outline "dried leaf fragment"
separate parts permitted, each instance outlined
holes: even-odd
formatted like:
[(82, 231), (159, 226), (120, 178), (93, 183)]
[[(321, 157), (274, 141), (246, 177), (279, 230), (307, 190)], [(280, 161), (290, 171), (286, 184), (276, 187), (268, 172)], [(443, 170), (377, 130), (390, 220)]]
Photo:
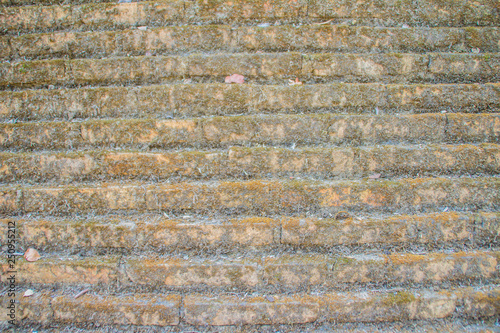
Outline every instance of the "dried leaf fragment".
[(74, 296), (74, 299), (76, 299), (80, 297), (86, 293), (90, 291), (90, 289), (84, 289), (84, 290), (80, 292)]
[(243, 76), (239, 74), (232, 74), (234, 75), (227, 76), (225, 79), (225, 83), (232, 83), (243, 84), (244, 82), (244, 76)]
[(296, 79), (294, 80), (289, 79), (289, 85), (302, 85), (302, 83), (296, 76)]
[(29, 297), (33, 295), (34, 293), (35, 292), (31, 289), (28, 289), (28, 291), (27, 289), (23, 295), (23, 297)]
[(34, 248), (30, 248), (24, 253), (24, 257), (27, 261), (32, 262), (39, 260), (41, 256), (40, 255), (37, 250), (33, 249)]

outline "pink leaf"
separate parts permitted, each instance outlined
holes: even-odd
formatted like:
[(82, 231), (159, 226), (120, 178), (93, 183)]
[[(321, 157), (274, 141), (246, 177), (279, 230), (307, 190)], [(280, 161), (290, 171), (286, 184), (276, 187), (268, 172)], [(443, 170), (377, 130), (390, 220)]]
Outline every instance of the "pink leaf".
[(227, 76), (225, 79), (225, 83), (232, 83), (243, 84), (244, 82), (244, 76), (238, 74), (234, 74), (230, 76)]
[(24, 258), (28, 261), (30, 262), (37, 261), (41, 257), (37, 250), (33, 249), (34, 248), (29, 248), (24, 254)]

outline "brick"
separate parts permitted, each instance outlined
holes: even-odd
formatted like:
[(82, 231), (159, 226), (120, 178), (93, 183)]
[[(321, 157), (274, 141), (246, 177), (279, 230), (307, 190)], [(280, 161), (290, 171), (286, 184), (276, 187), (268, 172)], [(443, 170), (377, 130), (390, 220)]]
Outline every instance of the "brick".
[(432, 54), (430, 57), (429, 70), (431, 75), (434, 80), (439, 80), (445, 76), (449, 82), (469, 82), (477, 80), (479, 78), (484, 81), (498, 81), (498, 73), (500, 70), (500, 59), (497, 54), (485, 54), (481, 55), (467, 54), (461, 54), (457, 55), (453, 54)]
[(459, 253), (450, 255), (440, 254), (417, 255), (405, 254), (396, 254), (387, 256), (371, 255), (340, 258), (332, 258), (322, 255), (292, 255), (265, 259), (263, 278), (268, 284), (284, 289), (300, 290), (314, 286), (321, 286), (331, 288), (348, 283), (376, 283), (393, 284), (416, 283), (431, 283), (438, 284), (442, 282), (482, 279), (498, 279), (495, 269), (498, 260), (493, 256), (486, 253), (476, 252), (478, 253)]
[(107, 186), (98, 188), (94, 187), (76, 187), (54, 188), (28, 188), (23, 192), (24, 196), (24, 209), (28, 212), (62, 213), (91, 212), (107, 212), (115, 210), (144, 210), (144, 191), (140, 187), (132, 186), (114, 186)]
[(194, 325), (248, 325), (283, 324), (296, 324), (313, 322), (317, 319), (319, 310), (318, 303), (305, 296), (296, 296), (290, 297), (282, 296), (260, 297), (248, 297), (242, 298), (226, 296), (210, 297), (199, 295), (187, 295), (184, 300), (184, 319), (188, 323)]
[(172, 251), (180, 249), (227, 249), (237, 247), (260, 247), (274, 244), (277, 234), (278, 222), (274, 219), (254, 217), (224, 221), (194, 222), (179, 220), (172, 220), (155, 216), (140, 216), (136, 217), (120, 218), (107, 217), (91, 219), (74, 219), (70, 220), (51, 218), (26, 220), (22, 219), (6, 219), (1, 221), (0, 226), (5, 232), (1, 234), (7, 236), (7, 228), (9, 220), (16, 222), (18, 243), (45, 251), (91, 248), (150, 249), (157, 251)]
[[(90, 284), (94, 285), (101, 284), (110, 284), (115, 282), (117, 278), (117, 274), (118, 258), (112, 258), (101, 259), (97, 258), (83, 259), (74, 258), (64, 259), (59, 259), (48, 257), (44, 257), (35, 262), (30, 262), (20, 259), (16, 262), (16, 277), (19, 283), (36, 284), (50, 284), (54, 285), (67, 284), (73, 285), (80, 284)], [(8, 265), (4, 263), (2, 266), (2, 281), (7, 278), (9, 269)]]
[(0, 212), (4, 214), (21, 211), (23, 207), (22, 198), (22, 192), (13, 188), (2, 188), (0, 191)]
[(476, 115), (451, 114), (446, 117), (448, 122), (447, 129), (447, 137), (448, 141), (456, 143), (457, 142), (498, 142), (500, 133), (500, 115), (493, 114), (489, 116), (489, 120), (487, 121), (483, 118)]
[[(0, 297), (0, 303), (4, 310), (0, 314), (0, 322), (6, 322), (15, 319), (16, 326), (25, 322), (38, 323), (44, 325), (51, 323), (53, 319), (53, 312), (50, 305), (51, 301), (51, 297), (45, 292), (41, 292), (35, 291), (34, 295), (30, 297), (22, 297), (26, 289), (19, 287), (14, 297), (11, 297), (6, 293)], [(9, 315), (12, 311), (6, 308), (11, 305), (11, 301), (14, 301), (13, 318)]]
[(463, 291), (458, 295), (461, 299), (463, 307), (462, 314), (470, 318), (474, 318), (474, 319), (491, 317), (498, 316), (500, 312), (500, 293), (497, 289), (489, 290), (472, 290), (472, 287), (467, 290)]
[(54, 311), (54, 320), (58, 322), (69, 323), (92, 323), (104, 325), (136, 325), (145, 326), (149, 325), (164, 326), (179, 325), (179, 311), (181, 304), (181, 297), (177, 295), (136, 294), (132, 296), (107, 296), (87, 294), (75, 300), (73, 296), (58, 296), (53, 299), (52, 304)]
[(458, 1), (449, 0), (445, 1), (430, 1), (424, 6), (408, 1), (395, 1), (395, 0), (380, 2), (368, 1), (361, 4), (355, 3), (345, 0), (332, 0), (328, 1), (320, 0), (315, 0), (309, 3), (308, 12), (310, 17), (331, 18), (342, 18), (349, 17), (362, 19), (367, 18), (373, 18), (392, 25), (395, 22), (406, 22), (410, 24), (420, 25), (424, 22), (430, 26), (458, 26), (477, 25), (479, 21), (483, 23), (478, 25), (490, 25), (486, 22), (498, 22), (498, 15), (495, 11), (495, 6), (493, 2), (489, 0), (484, 0), (479, 2), (473, 6), (464, 0)]
[[(423, 216), (415, 216), (411, 215), (385, 218), (386, 219), (367, 219), (359, 220), (349, 219), (340, 221), (327, 219), (321, 220), (310, 218), (282, 218), (283, 225), (281, 241), (286, 244), (291, 244), (305, 246), (327, 246), (344, 245), (377, 244), (418, 243), (449, 242), (472, 239), (476, 236), (473, 230), (477, 217), (471, 214), (450, 213), (443, 213), (427, 214)], [(490, 227), (489, 223), (484, 229), (484, 234), (480, 238), (489, 238), (495, 236), (487, 231)], [(491, 214), (488, 218), (493, 229), (496, 222), (497, 214)]]
[(159, 286), (180, 287), (179, 288), (208, 286), (217, 287), (234, 287), (246, 289), (255, 287), (258, 283), (258, 267), (256, 262), (251, 260), (246, 261), (242, 260), (202, 260), (196, 259), (186, 260), (175, 258), (162, 259), (162, 258), (132, 258), (127, 260), (126, 265), (126, 271), (127, 277), (133, 284), (139, 284)]
[(19, 229), (22, 233), (22, 242), (44, 251), (56, 249), (60, 250), (88, 248), (133, 248), (138, 246), (137, 241), (137, 236), (138, 228), (133, 221), (126, 221), (110, 218), (103, 221), (98, 219), (94, 220), (70, 220), (52, 219), (30, 220), (21, 220)]
[(349, 55), (333, 54), (316, 54), (314, 55), (306, 55), (303, 64), (302, 75), (309, 77), (321, 77), (335, 79), (343, 79), (349, 81), (353, 80), (356, 81), (355, 77), (359, 77), (366, 81), (393, 80), (389, 78), (394, 76), (398, 82), (407, 80), (413, 81), (420, 75), (425, 74), (426, 68), (427, 56), (409, 54), (397, 56), (390, 54), (364, 55), (348, 54)]
[(436, 319), (450, 317), (454, 312), (456, 308), (457, 302), (455, 295), (446, 296), (428, 292), (419, 292), (417, 293), (402, 291), (392, 293), (382, 292), (384, 293), (368, 292), (363, 294), (347, 293), (331, 294), (319, 297), (318, 296), (322, 311), (320, 315), (327, 321), (340, 322), (383, 322), (400, 321), (420, 319)]
[(139, 230), (138, 238), (142, 246), (158, 249), (175, 249), (182, 248), (186, 249), (207, 248), (233, 248), (241, 246), (246, 247), (259, 247), (273, 244), (277, 230), (277, 223), (274, 219), (254, 217), (253, 218), (235, 219), (230, 220), (221, 224), (211, 223), (187, 223), (182, 221), (168, 220), (163, 220), (138, 226)]

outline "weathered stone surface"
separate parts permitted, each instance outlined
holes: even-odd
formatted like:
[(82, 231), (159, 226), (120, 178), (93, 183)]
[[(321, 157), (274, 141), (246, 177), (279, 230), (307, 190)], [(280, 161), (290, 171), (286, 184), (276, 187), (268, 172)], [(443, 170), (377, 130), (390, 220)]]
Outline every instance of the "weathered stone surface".
[(463, 307), (462, 314), (468, 317), (475, 318), (475, 319), (496, 316), (500, 315), (500, 293), (498, 289), (477, 291), (470, 289), (469, 290), (461, 291), (459, 295), (461, 299)]
[(7, 37), (0, 37), (0, 45), (6, 45), (0, 51), (0, 58), (11, 58), (15, 55), (30, 58), (40, 58), (59, 57), (65, 55), (82, 57), (144, 55), (147, 50), (154, 54), (218, 51), (235, 52), (245, 52), (257, 50), (270, 52), (286, 50), (297, 51), (363, 52), (372, 51), (407, 52), (433, 52), (468, 51), (472, 48), (478, 48), (484, 52), (498, 52), (499, 48), (497, 40), (500, 33), (497, 27), (468, 27), (464, 29), (443, 27), (413, 27), (404, 29), (399, 27), (387, 28), (364, 26), (334, 25), (271, 26), (267, 27), (232, 27), (225, 25), (173, 26), (153, 28), (145, 31), (130, 29), (120, 31), (68, 32), (30, 34), (10, 37), (10, 43), (6, 43)]
[(70, 28), (90, 30), (94, 29), (119, 28), (134, 26), (147, 26), (166, 25), (174, 23), (200, 23), (267, 22), (277, 20), (296, 22), (329, 19), (356, 19), (371, 22), (375, 21), (393, 26), (405, 21), (411, 24), (438, 26), (462, 26), (467, 25), (496, 26), (499, 21), (496, 5), (493, 0), (482, 0), (473, 5), (466, 1), (435, 1), (417, 5), (408, 0), (398, 2), (390, 0), (380, 2), (370, 1), (359, 4), (344, 0), (316, 0), (312, 2), (283, 0), (266, 3), (265, 7), (250, 0), (234, 2), (230, 1), (209, 2), (200, 0), (186, 3), (178, 0), (176, 1), (165, 1), (130, 3), (99, 3), (76, 6), (39, 6), (11, 8), (1, 8), (0, 23), (9, 32)]
[(115, 210), (144, 210), (145, 206), (144, 195), (144, 191), (141, 187), (133, 186), (105, 186), (101, 187), (89, 187), (41, 188), (26, 188), (23, 193), (24, 197), (24, 210), (27, 212), (43, 212), (55, 214), (66, 213), (74, 213), (86, 211), (107, 212)]
[[(81, 122), (42, 122), (11, 124), (5, 123), (0, 125), (0, 145), (6, 148), (55, 149), (106, 147), (137, 148), (147, 146), (151, 148), (184, 147), (226, 147), (230, 145), (255, 144), (277, 145), (292, 144), (308, 145), (326, 143), (337, 145), (363, 145), (399, 142), (404, 143), (441, 143), (451, 141), (455, 142), (463, 125), (451, 119), (448, 125), (446, 116), (441, 114), (394, 116), (362, 116), (322, 114), (318, 115), (243, 116), (231, 117), (198, 118), (191, 120), (97, 120)], [(473, 124), (471, 131), (466, 133), (469, 142), (497, 142), (499, 115), (485, 114), (483, 115), (460, 115), (460, 119)]]
[[(284, 214), (300, 212), (307, 207), (309, 212), (337, 212), (341, 210), (392, 212), (420, 211), (424, 212), (441, 208), (464, 209), (468, 207), (494, 209), (498, 207), (498, 180), (494, 177), (465, 178), (437, 178), (401, 179), (397, 181), (355, 181), (319, 182), (302, 180), (298, 181), (256, 181), (205, 183), (185, 183), (152, 185), (141, 183), (118, 186), (109, 183), (103, 186), (83, 187), (62, 186), (57, 188), (25, 187), (18, 190), (24, 201), (20, 208), (27, 212), (37, 212), (55, 214), (72, 214), (78, 212), (108, 213), (114, 211), (153, 211), (164, 210), (178, 212), (208, 212)], [(5, 214), (13, 214), (17, 211), (7, 208)]]
[[(28, 262), (21, 259), (16, 262), (16, 267), (17, 271), (16, 276), (18, 283), (29, 283), (59, 285), (60, 284), (110, 284), (116, 282), (117, 276), (118, 258), (112, 258), (103, 259), (99, 258), (83, 259), (76, 258), (64, 259), (45, 257), (35, 262)], [(8, 277), (9, 267), (6, 263), (2, 263), (2, 274), (1, 278), (3, 282)]]
[(191, 151), (152, 153), (132, 152), (88, 151), (84, 153), (43, 153), (39, 154), (13, 153), (0, 153), (0, 180), (7, 182), (34, 180), (41, 183), (55, 182), (60, 183), (71, 183), (75, 181), (109, 179), (201, 179), (246, 177), (257, 178), (266, 178), (272, 175), (283, 177), (290, 176), (307, 175), (329, 179), (359, 178), (368, 176), (374, 173), (380, 173), (383, 177), (461, 174), (495, 174), (500, 167), (500, 146), (496, 144), (484, 144), (476, 145), (465, 144), (461, 145), (395, 146), (352, 148), (307, 148), (290, 150), (286, 148), (254, 148), (232, 147), (227, 151)]
[(445, 318), (450, 316), (454, 313), (457, 303), (455, 295), (441, 295), (429, 292), (423, 292), (417, 293), (402, 291), (391, 293), (380, 293), (372, 292), (361, 294), (350, 293), (340, 294), (332, 294), (318, 297), (321, 305), (321, 314), (324, 319), (328, 321), (343, 322), (385, 322), (410, 320), (419, 319), (432, 319)]
[(210, 297), (199, 295), (188, 295), (184, 300), (184, 318), (187, 323), (195, 325), (243, 325), (248, 324), (252, 325), (273, 324), (294, 324), (312, 322), (317, 319), (319, 310), (319, 305), (313, 298), (305, 296), (299, 295), (291, 297), (280, 296), (260, 297), (250, 297), (242, 298), (226, 296)]
[(406, 85), (358, 84), (331, 83), (297, 86), (269, 85), (188, 84), (158, 85), (142, 87), (112, 87), (42, 90), (0, 91), (0, 118), (5, 119), (16, 119), (35, 120), (121, 117), (126, 118), (146, 118), (185, 117), (248, 113), (246, 114), (285, 112), (298, 113), (324, 112), (337, 113), (348, 111), (355, 114), (373, 114), (414, 113), (447, 111), (466, 112), (482, 112), (498, 107), (500, 103), (500, 88), (494, 83), (481, 85), (467, 84), (436, 84)]
[(5, 214), (21, 211), (23, 207), (22, 194), (19, 190), (12, 187), (10, 188), (7, 187), (0, 190), (0, 213)]
[(394, 82), (398, 83), (433, 82), (462, 82), (495, 81), (499, 79), (500, 61), (496, 53), (483, 55), (469, 54), (434, 54), (430, 55), (412, 54), (341, 54), (337, 53), (325, 54), (303, 54), (289, 52), (283, 53), (191, 55), (185, 56), (162, 56), (152, 57), (148, 56), (101, 59), (51, 60), (30, 61), (0, 64), (0, 71), (3, 75), (0, 80), (0, 87), (38, 87), (51, 84), (60, 85), (152, 84), (167, 82), (185, 77), (206, 77), (219, 78), (236, 73), (243, 75), (248, 80), (264, 80), (272, 83), (281, 82), (290, 77), (301, 77), (306, 80), (317, 78), (346, 82)]
[(275, 240), (279, 231), (278, 221), (269, 218), (257, 217), (252, 218), (232, 219), (221, 224), (211, 223), (187, 223), (180, 221), (171, 220), (159, 221), (155, 223), (148, 223), (137, 225), (140, 231), (137, 235), (138, 243), (145, 247), (150, 247), (156, 249), (177, 249), (218, 248), (253, 247), (257, 247), (275, 244)]
[(422, 255), (400, 254), (385, 256), (372, 255), (340, 258), (333, 258), (322, 255), (293, 255), (266, 259), (264, 263), (264, 273), (263, 278), (267, 283), (283, 288), (302, 289), (317, 286), (335, 287), (344, 283), (376, 283), (380, 281), (391, 284), (420, 283), (431, 283), (438, 284), (442, 282), (480, 279), (498, 279), (498, 273), (496, 272), (497, 258), (487, 253), (458, 253), (452, 255), (438, 254)]
[(85, 219), (75, 220), (70, 220), (52, 219), (51, 218), (38, 220), (21, 220), (19, 229), (22, 234), (20, 241), (24, 244), (28, 244), (42, 250), (46, 250), (57, 249), (62, 250), (82, 248), (131, 248), (138, 247), (137, 238), (138, 226), (132, 221), (125, 221), (114, 218), (110, 218), (103, 221), (98, 219), (94, 220)]
[(323, 246), (373, 244), (414, 243), (432, 243), (449, 242), (473, 239), (477, 241), (486, 241), (499, 234), (500, 215), (493, 213), (469, 214), (450, 212), (444, 213), (429, 214), (422, 216), (401, 216), (382, 219), (366, 219), (358, 220), (350, 219), (339, 221), (327, 219), (321, 220), (310, 218), (282, 218), (282, 234), (281, 239), (282, 243), (306, 246)]
[(253, 260), (203, 260), (197, 259), (191, 260), (187, 260), (175, 258), (133, 258), (126, 261), (126, 274), (128, 279), (134, 284), (154, 285), (176, 287), (200, 287), (204, 286), (219, 287), (235, 287), (244, 289), (253, 288), (259, 283), (258, 270), (258, 262)]
[(53, 318), (53, 312), (50, 305), (52, 299), (47, 292), (40, 292), (36, 291), (31, 297), (23, 297), (23, 295), (26, 290), (25, 288), (19, 288), (14, 294), (4, 293), (0, 298), (0, 304), (3, 310), (0, 314), (0, 322), (5, 322), (13, 320), (18, 326), (24, 322), (39, 323), (43, 325), (49, 324)]
[(78, 323), (82, 322), (100, 324), (131, 325), (148, 326), (146, 325), (167, 326), (179, 324), (179, 309), (181, 305), (181, 296), (173, 295), (136, 294), (132, 296), (111, 296), (91, 295), (87, 294), (77, 299), (71, 296), (57, 296), (52, 301), (52, 306), (54, 313), (54, 320), (58, 322), (74, 323)]

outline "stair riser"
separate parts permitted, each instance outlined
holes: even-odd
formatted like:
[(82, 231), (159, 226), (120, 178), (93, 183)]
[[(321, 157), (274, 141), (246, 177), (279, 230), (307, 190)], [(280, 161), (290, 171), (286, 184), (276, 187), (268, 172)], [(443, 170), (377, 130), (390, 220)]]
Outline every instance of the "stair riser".
[(47, 149), (77, 149), (116, 148), (142, 149), (147, 148), (171, 148), (180, 147), (213, 148), (255, 144), (268, 145), (322, 145), (349, 146), (404, 143), (479, 143), (483, 142), (496, 143), (500, 138), (500, 115), (485, 114), (479, 115), (452, 114), (448, 115), (440, 114), (400, 116), (338, 116), (327, 114), (310, 116), (224, 117), (204, 119), (155, 121), (151, 120), (109, 120), (103, 121), (0, 124), (0, 147), (13, 150), (26, 149), (34, 150)]
[(417, 4), (409, 0), (399, 1), (392, 0), (380, 2), (370, 1), (360, 4), (345, 0), (336, 0), (294, 1), (280, 0), (263, 6), (250, 0), (237, 2), (225, 1), (208, 2), (200, 0), (186, 2), (177, 0), (172, 1), (128, 3), (124, 4), (111, 3), (91, 4), (79, 6), (40, 6), (9, 8), (1, 8), (0, 25), (8, 32), (24, 32), (36, 30), (46, 30), (77, 29), (92, 30), (125, 28), (132, 26), (153, 26), (186, 23), (239, 23), (270, 22), (278, 20), (285, 22), (305, 22), (333, 19), (338, 22), (353, 19), (362, 24), (367, 23), (394, 26), (405, 22), (411, 24), (438, 26), (466, 26), (470, 25), (491, 26), (498, 25), (499, 19), (495, 0), (485, 0), (477, 1), (473, 4), (467, 1), (435, 1)]
[(187, 212), (205, 213), (209, 212), (265, 214), (310, 213), (334, 213), (342, 210), (380, 212), (422, 212), (439, 209), (497, 209), (500, 201), (499, 178), (478, 178), (440, 179), (428, 179), (363, 182), (355, 183), (339, 182), (331, 185), (310, 183), (305, 181), (287, 182), (262, 182), (258, 181), (244, 182), (228, 182), (215, 185), (200, 185), (184, 183), (172, 185), (147, 186), (143, 185), (130, 185), (80, 188), (76, 187), (42, 188), (3, 188), (0, 204), (1, 212), (5, 214), (28, 213), (68, 214), (81, 212), (96, 213), (109, 213), (115, 211), (169, 211), (178, 213)]
[(225, 114), (247, 114), (283, 112), (317, 112), (321, 111), (335, 113), (343, 112), (362, 113), (380, 114), (452, 111), (465, 112), (495, 112), (500, 109), (500, 84), (470, 85), (391, 85), (369, 84), (322, 84), (302, 86), (272, 86), (209, 84), (178, 84), (172, 85), (128, 88), (122, 87), (109, 87), (81, 89), (31, 90), (14, 92), (0, 91), (0, 119), (24, 119), (29, 120), (89, 118), (143, 118), (152, 117), (156, 118), (205, 116)]
[(284, 217), (272, 219), (256, 217), (234, 220), (220, 224), (197, 224), (182, 220), (174, 220), (155, 218), (149, 223), (139, 222), (132, 220), (88, 220), (72, 221), (48, 219), (33, 221), (6, 218), (0, 222), (7, 236), (7, 225), (15, 223), (18, 239), (18, 248), (34, 247), (45, 253), (62, 250), (89, 251), (96, 249), (143, 250), (156, 252), (195, 251), (205, 251), (232, 252), (240, 250), (277, 248), (291, 246), (312, 249), (346, 246), (364, 246), (419, 245), (440, 246), (453, 243), (486, 244), (494, 242), (499, 235), (500, 216), (495, 213), (468, 214), (449, 212), (417, 216), (402, 216), (383, 219), (341, 220)]
[(80, 33), (76, 32), (24, 35), (17, 37), (0, 37), (0, 58), (49, 58), (67, 56), (74, 58), (121, 56), (131, 55), (136, 56), (144, 55), (148, 51), (154, 54), (178, 54), (188, 52), (252, 52), (256, 51), (273, 52), (280, 51), (357, 52), (469, 52), (476, 47), (482, 52), (499, 52), (500, 48), (497, 42), (500, 37), (500, 30), (495, 27), (478, 28), (474, 27), (460, 28), (386, 28), (360, 27), (344, 25), (334, 26), (307, 25), (296, 27), (289, 26), (251, 27), (240, 27), (236, 29), (226, 26), (209, 26), (165, 27), (146, 30), (134, 30)]
[[(358, 323), (403, 320), (430, 320), (455, 316), (478, 318), (486, 318), (498, 315), (498, 305), (500, 298), (498, 290), (489, 291), (459, 289), (443, 294), (425, 291), (409, 292), (405, 291), (376, 293), (333, 293), (319, 296), (302, 294), (294, 296), (274, 295), (241, 298), (236, 296), (188, 294), (184, 296), (174, 295), (139, 294), (134, 296), (120, 297), (107, 295), (99, 296), (88, 294), (76, 299), (69, 295), (61, 295), (52, 299), (44, 294), (25, 298), (19, 296), (19, 310), (28, 321), (35, 321), (45, 325), (57, 323), (91, 323), (99, 325), (142, 325), (173, 326), (183, 323), (195, 325), (244, 325), (321, 323), (330, 322), (334, 323), (345, 322)], [(1, 302), (6, 308), (10, 300), (6, 297), (2, 297)], [(10, 319), (3, 313), (0, 320), (6, 321)], [(235, 331), (231, 326), (229, 331)]]
[[(54, 259), (48, 258), (39, 261), (35, 264), (23, 262), (16, 263), (16, 281), (21, 284), (68, 285), (76, 286), (81, 285), (103, 287), (129, 286), (133, 289), (143, 287), (147, 289), (164, 288), (175, 290), (199, 290), (203, 289), (244, 291), (299, 292), (313, 289), (322, 290), (351, 289), (352, 285), (373, 286), (441, 285), (466, 281), (474, 283), (485, 279), (498, 284), (500, 276), (496, 268), (499, 258), (499, 253), (470, 253), (460, 252), (453, 254), (435, 254), (423, 255), (401, 254), (368, 256), (359, 259), (352, 257), (329, 257), (322, 255), (291, 255), (280, 257), (264, 257), (260, 260), (253, 258), (238, 260), (211, 260), (168, 258), (164, 259), (134, 258), (120, 259), (109, 256), (105, 259), (97, 258), (74, 260)], [(3, 280), (8, 277), (8, 265), (3, 265)]]
[(83, 154), (64, 153), (52, 154), (30, 154), (0, 153), (0, 181), (7, 183), (23, 181), (42, 183), (70, 183), (76, 181), (92, 181), (120, 179), (167, 180), (253, 178), (258, 179), (273, 177), (299, 177), (307, 176), (324, 179), (353, 179), (370, 176), (379, 172), (383, 178), (392, 177), (460, 174), (497, 174), (500, 167), (500, 146), (495, 144), (484, 144), (479, 146), (467, 145), (436, 147), (405, 147), (387, 146), (383, 148), (344, 148), (304, 149), (299, 150), (254, 148), (250, 149), (233, 147), (228, 152), (222, 151), (167, 153), (136, 153), (90, 152)]
[(59, 60), (47, 60), (13, 63), (5, 63), (0, 66), (1, 79), (0, 87), (19, 87), (26, 88), (52, 85), (59, 86), (124, 84), (153, 84), (175, 82), (185, 77), (215, 78), (220, 81), (226, 76), (236, 73), (243, 75), (249, 80), (265, 81), (269, 83), (283, 82), (290, 78), (299, 77), (307, 83), (307, 80), (331, 80), (349, 82), (387, 82), (392, 83), (459, 82), (499, 81), (500, 57), (493, 53), (484, 55), (464, 54), (431, 54), (427, 55), (405, 54), (317, 54), (301, 55), (297, 53), (279, 53), (273, 54), (206, 55), (146, 57), (103, 59)]

